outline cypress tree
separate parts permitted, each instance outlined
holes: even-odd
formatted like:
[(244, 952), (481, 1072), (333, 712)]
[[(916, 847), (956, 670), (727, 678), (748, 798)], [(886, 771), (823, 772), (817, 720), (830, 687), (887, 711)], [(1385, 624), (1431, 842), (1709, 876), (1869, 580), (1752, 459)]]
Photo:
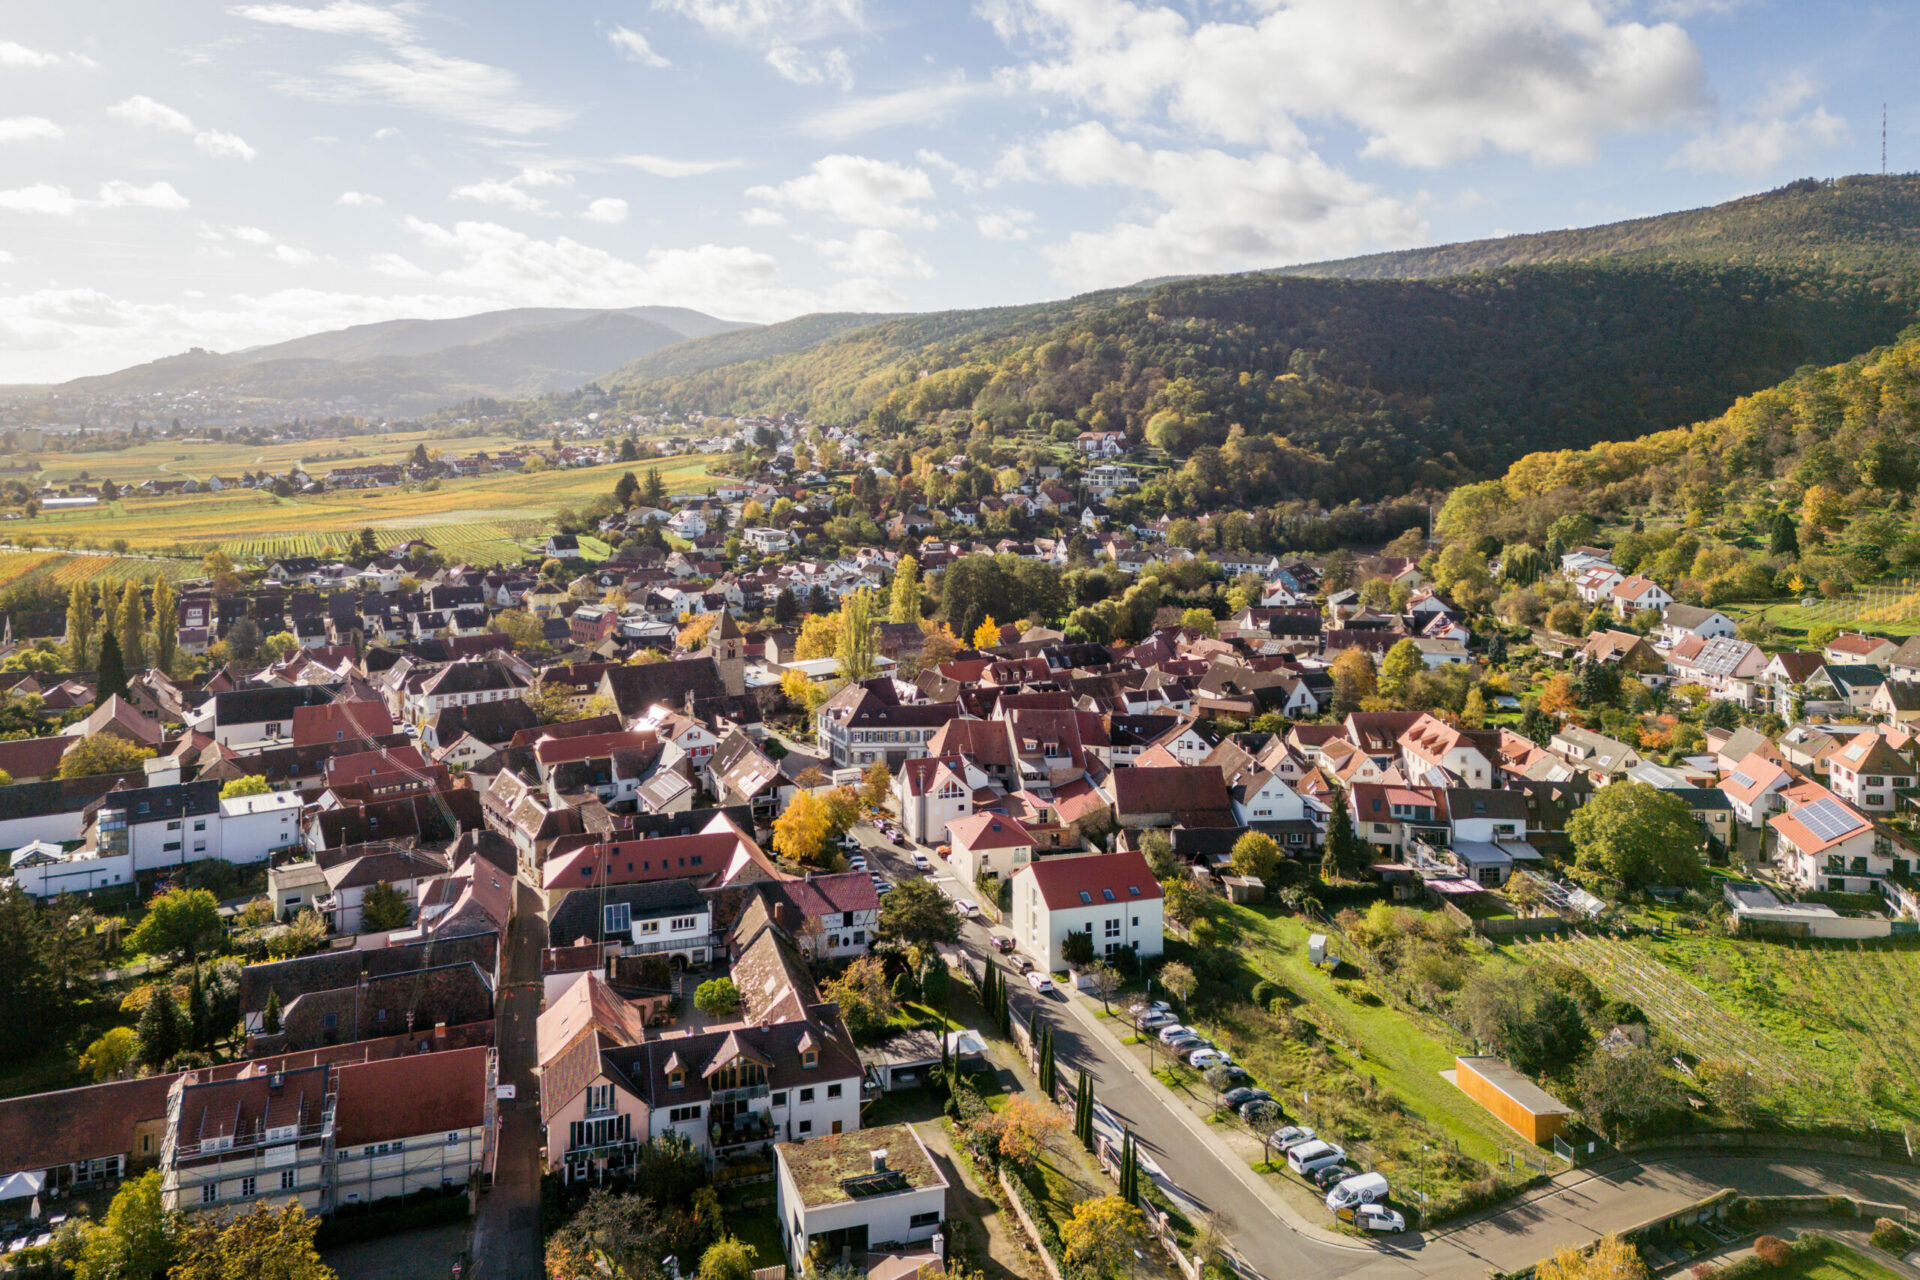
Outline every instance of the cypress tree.
[(1039, 1076), (1043, 1093), (1050, 1099), (1054, 1097), (1057, 1078), (1055, 1063), (1052, 1028), (1048, 1026), (1043, 1032), (1042, 1053)]
[(103, 701), (110, 696), (124, 694), (126, 687), (127, 673), (118, 639), (113, 630), (109, 629), (104, 632), (101, 640), (96, 681), (96, 701)]
[(203, 980), (200, 966), (196, 964), (193, 970), (189, 988), (188, 1005), (188, 1029), (189, 1047), (198, 1050), (205, 1050), (211, 1047), (213, 1037), (212, 1014), (210, 1002)]
[(182, 1031), (179, 1014), (168, 987), (161, 985), (156, 987), (138, 1025), (137, 1032), (140, 1042), (140, 1060), (154, 1070), (161, 1070), (183, 1048)]
[(281, 1029), (281, 1002), (276, 989), (270, 989), (262, 1017), (262, 1031), (268, 1035), (278, 1035)]

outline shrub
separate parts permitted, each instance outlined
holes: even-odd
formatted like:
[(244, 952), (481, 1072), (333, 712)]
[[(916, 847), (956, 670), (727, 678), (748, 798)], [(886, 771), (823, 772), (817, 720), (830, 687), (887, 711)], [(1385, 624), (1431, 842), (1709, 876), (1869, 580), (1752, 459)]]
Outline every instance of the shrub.
[(1753, 1247), (1755, 1256), (1771, 1267), (1778, 1268), (1787, 1264), (1791, 1257), (1791, 1248), (1783, 1239), (1772, 1235), (1763, 1235), (1756, 1239)]
[(1914, 1237), (1902, 1226), (1889, 1218), (1878, 1218), (1875, 1223), (1870, 1238), (1874, 1246), (1891, 1253), (1904, 1254), (1910, 1246)]
[(1271, 980), (1263, 979), (1255, 983), (1251, 993), (1252, 1002), (1257, 1006), (1263, 1008), (1269, 1007), (1273, 1000), (1281, 994), (1281, 988)]

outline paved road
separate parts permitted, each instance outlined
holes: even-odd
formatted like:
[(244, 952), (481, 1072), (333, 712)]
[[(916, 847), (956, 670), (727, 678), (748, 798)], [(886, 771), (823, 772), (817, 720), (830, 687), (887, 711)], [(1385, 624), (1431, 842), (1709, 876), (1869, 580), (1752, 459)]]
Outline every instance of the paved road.
[[(1057, 1061), (1073, 1071), (1090, 1070), (1099, 1102), (1133, 1131), (1163, 1184), (1185, 1201), (1216, 1214), (1242, 1272), (1268, 1280), (1386, 1279), (1414, 1275), (1452, 1280), (1483, 1280), (1489, 1269), (1511, 1270), (1533, 1263), (1561, 1246), (1587, 1243), (1601, 1234), (1636, 1224), (1731, 1186), (1747, 1194), (1846, 1193), (1877, 1201), (1920, 1205), (1920, 1169), (1837, 1157), (1808, 1159), (1693, 1155), (1682, 1152), (1644, 1160), (1621, 1157), (1566, 1174), (1496, 1213), (1436, 1231), (1350, 1242), (1295, 1230), (1255, 1186), (1252, 1171), (1214, 1148), (1191, 1127), (1199, 1123), (1155, 1083), (1143, 1079), (1067, 996), (1043, 997), (1016, 985), (1013, 998), (1017, 1020), (1037, 1005), (1054, 1032)], [(856, 831), (872, 863), (896, 880), (916, 875), (908, 856), (863, 826)], [(976, 897), (970, 885), (963, 888), (943, 860), (929, 850), (938, 885), (955, 897)], [(981, 922), (967, 922), (962, 941), (980, 960), (991, 956), (988, 930)]]
[(515, 1085), (517, 1098), (500, 1103), (500, 1136), (492, 1189), (481, 1198), (473, 1232), (474, 1280), (540, 1280), (544, 1273), (540, 1219), (540, 1125), (535, 1077), (537, 1020), (541, 1004), (540, 954), (545, 944), (546, 925), (542, 895), (523, 881), (515, 880), (516, 908), (509, 926), (496, 1011), (500, 1083)]

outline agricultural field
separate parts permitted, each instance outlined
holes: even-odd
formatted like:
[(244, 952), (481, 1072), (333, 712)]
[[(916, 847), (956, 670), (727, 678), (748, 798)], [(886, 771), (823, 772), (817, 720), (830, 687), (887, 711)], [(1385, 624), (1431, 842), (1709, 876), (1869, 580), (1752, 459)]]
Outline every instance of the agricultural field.
[(1893, 637), (1920, 634), (1920, 584), (1909, 581), (1864, 587), (1834, 600), (1817, 599), (1805, 606), (1799, 600), (1727, 604), (1719, 607), (1730, 617), (1740, 622), (1751, 617), (1762, 617), (1788, 637), (1799, 638), (1816, 625), (1826, 624)]
[(0, 551), (0, 591), (22, 588), (51, 587), (67, 590), (76, 582), (139, 580), (145, 582), (161, 576), (177, 581), (199, 572), (198, 562), (153, 557), (97, 555), (70, 555), (58, 553)]
[(417, 445), (452, 453), (497, 452), (526, 442), (504, 435), (452, 437), (444, 429), (324, 439), (263, 446), (241, 442), (186, 444), (176, 441), (158, 441), (112, 452), (44, 452), (37, 455), (43, 480), (62, 484), (85, 476), (95, 481), (111, 477), (118, 485), (156, 478), (194, 478), (262, 471), (277, 473), (299, 464), (323, 473), (339, 465), (397, 463), (407, 459)]
[(1696, 1055), (1746, 1061), (1769, 1086), (1771, 1106), (1785, 1118), (1808, 1123), (1897, 1124), (1920, 1117), (1920, 949), (1901, 943), (1776, 942), (1682, 932), (1658, 939), (1535, 942), (1507, 949), (1519, 960), (1561, 960), (1579, 967), (1610, 996), (1632, 1001), (1673, 1041)]
[[(562, 507), (579, 507), (609, 492), (623, 470), (644, 474), (647, 463), (440, 481), (438, 488), (348, 490), (283, 498), (257, 491), (123, 498), (97, 508), (44, 514), (31, 522), (16, 522), (4, 532), (20, 547), (31, 550), (105, 548), (124, 542), (127, 549), (195, 560), (216, 545), (239, 562), (288, 555), (335, 555), (364, 528), (371, 527), (383, 541), (427, 540), (453, 560), (483, 563), (520, 560), (551, 531), (552, 516)], [(704, 490), (710, 484), (704, 456), (663, 459), (659, 466), (670, 493)]]

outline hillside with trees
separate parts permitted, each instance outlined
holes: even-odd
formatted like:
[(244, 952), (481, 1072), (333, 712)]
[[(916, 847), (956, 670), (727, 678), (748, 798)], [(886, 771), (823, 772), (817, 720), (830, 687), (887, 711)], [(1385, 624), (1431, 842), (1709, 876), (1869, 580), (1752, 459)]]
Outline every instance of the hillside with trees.
[(1920, 176), (1806, 180), (1718, 206), (1580, 230), (1514, 237), (1252, 274), (1182, 279), (1030, 306), (897, 317), (851, 327), (860, 317), (822, 316), (680, 344), (624, 367), (601, 381), (632, 408), (734, 414), (793, 410), (823, 421), (865, 421), (890, 431), (953, 422), (1065, 439), (1083, 430), (1121, 430), (1178, 458), (1236, 449), (1223, 484), (1194, 475), (1193, 487), (1236, 502), (1365, 500), (1481, 479), (1546, 446), (1627, 440), (1704, 419), (1807, 365), (1827, 365), (1894, 338), (1920, 311)]
[(1920, 570), (1920, 525), (1913, 510), (1920, 474), (1920, 326), (1890, 344), (1828, 367), (1803, 369), (1777, 385), (1738, 399), (1726, 412), (1696, 425), (1582, 449), (1539, 452), (1522, 457), (1501, 478), (1455, 489), (1436, 518), (1436, 532), (1457, 559), (1496, 555), (1511, 564), (1544, 566), (1561, 548), (1599, 536), (1622, 570), (1652, 575), (1682, 600), (1710, 604), (1812, 594), (1836, 595), (1889, 574), (1910, 575)]

